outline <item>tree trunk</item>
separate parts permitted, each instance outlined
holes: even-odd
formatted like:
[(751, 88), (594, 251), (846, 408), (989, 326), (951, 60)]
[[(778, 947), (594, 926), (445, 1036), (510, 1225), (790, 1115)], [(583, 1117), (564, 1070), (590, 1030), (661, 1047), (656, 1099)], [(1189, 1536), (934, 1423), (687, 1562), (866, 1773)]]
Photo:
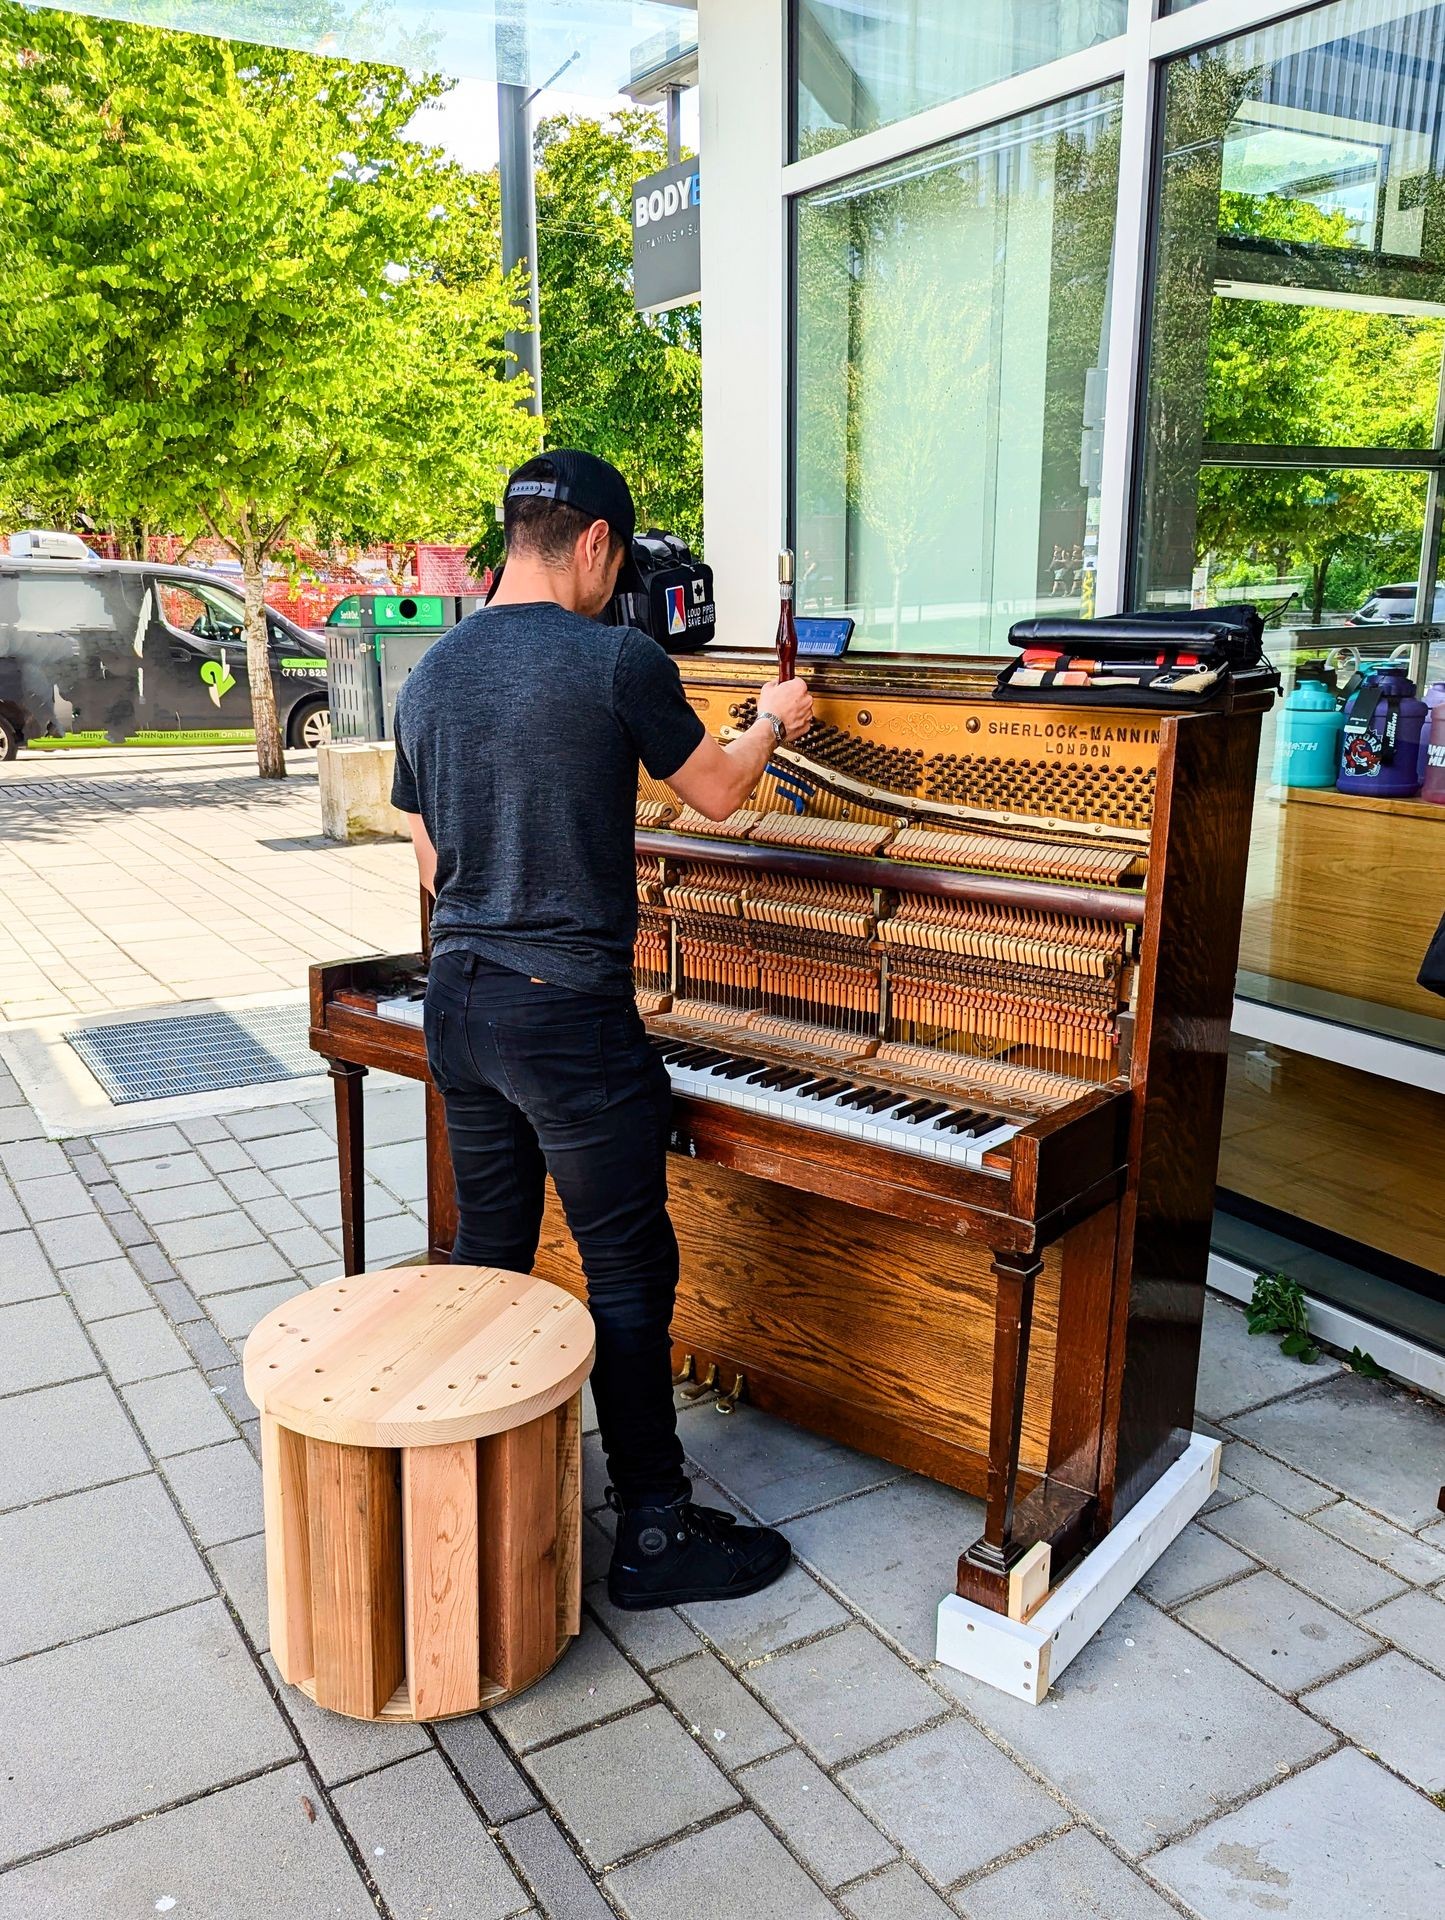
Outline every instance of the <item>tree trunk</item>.
[(1312, 563), (1311, 570), (1311, 623), (1316, 626), (1321, 623), (1327, 578), (1333, 555), (1332, 547)]
[(264, 599), (264, 573), (261, 553), (249, 544), (241, 552), (244, 595), (244, 634), (259, 775), (264, 778), (284, 779), (287, 773), (279, 725), (270, 662)]

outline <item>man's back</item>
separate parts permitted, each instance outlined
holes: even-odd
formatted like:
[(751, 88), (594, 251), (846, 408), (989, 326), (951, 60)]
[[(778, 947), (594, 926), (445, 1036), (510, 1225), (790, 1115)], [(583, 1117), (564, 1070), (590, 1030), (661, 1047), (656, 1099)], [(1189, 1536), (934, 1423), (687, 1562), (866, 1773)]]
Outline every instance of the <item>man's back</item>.
[(550, 602), (496, 606), (473, 615), (433, 645), (409, 678), (397, 703), (394, 802), (402, 811), (421, 814), (437, 856), (433, 951), (468, 950), (507, 968), (582, 992), (630, 994), (636, 896), (632, 831), (639, 757), (655, 777), (666, 779), (693, 753), (705, 730), (686, 703), (675, 666), (657, 644), (636, 629), (607, 627)]

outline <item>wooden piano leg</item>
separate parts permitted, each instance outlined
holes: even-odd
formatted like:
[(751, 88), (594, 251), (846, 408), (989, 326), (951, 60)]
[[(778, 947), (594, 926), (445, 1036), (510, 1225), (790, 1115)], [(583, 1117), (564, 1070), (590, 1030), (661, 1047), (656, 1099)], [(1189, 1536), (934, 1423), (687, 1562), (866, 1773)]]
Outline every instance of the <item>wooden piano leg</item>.
[(365, 1270), (365, 1198), (363, 1152), (363, 1081), (367, 1068), (353, 1063), (333, 1059), (328, 1070), (334, 1084), (344, 1272), (349, 1275)]
[(986, 1512), (983, 1535), (960, 1556), (956, 1591), (963, 1597), (1000, 1612), (1008, 1612), (1010, 1570), (1026, 1551), (1026, 1543), (1016, 1542), (1012, 1533), (1034, 1288), (1043, 1263), (1038, 1257), (996, 1252), (992, 1267), (997, 1280)]
[(457, 1203), (454, 1173), (442, 1097), (429, 1079), (425, 1086), (425, 1119), (428, 1225), (428, 1259), (434, 1262), (449, 1262), (457, 1231)]

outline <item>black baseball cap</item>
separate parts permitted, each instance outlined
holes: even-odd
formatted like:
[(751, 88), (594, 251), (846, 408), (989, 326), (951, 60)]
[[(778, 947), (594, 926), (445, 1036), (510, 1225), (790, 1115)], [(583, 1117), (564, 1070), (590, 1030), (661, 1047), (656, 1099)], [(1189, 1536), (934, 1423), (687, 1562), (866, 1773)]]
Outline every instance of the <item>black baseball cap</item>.
[(549, 499), (570, 507), (594, 520), (603, 519), (623, 544), (624, 557), (615, 592), (642, 592), (644, 586), (632, 554), (636, 520), (634, 503), (627, 482), (619, 470), (599, 457), (579, 449), (556, 449), (531, 459), (509, 477), (503, 500)]

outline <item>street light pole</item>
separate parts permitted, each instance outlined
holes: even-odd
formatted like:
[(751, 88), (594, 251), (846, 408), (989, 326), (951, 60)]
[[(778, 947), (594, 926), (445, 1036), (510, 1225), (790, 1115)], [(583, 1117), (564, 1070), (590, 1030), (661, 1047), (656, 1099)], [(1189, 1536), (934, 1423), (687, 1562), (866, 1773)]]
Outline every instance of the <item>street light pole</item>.
[(505, 337), (506, 351), (515, 359), (515, 370), (532, 376), (528, 411), (539, 416), (542, 409), (534, 174), (530, 126), (530, 94), (527, 89), (527, 47), (525, 21), (517, 0), (498, 6), (495, 29), (498, 119), (502, 262), (505, 273), (524, 265), (528, 276), (528, 330), (509, 330)]

